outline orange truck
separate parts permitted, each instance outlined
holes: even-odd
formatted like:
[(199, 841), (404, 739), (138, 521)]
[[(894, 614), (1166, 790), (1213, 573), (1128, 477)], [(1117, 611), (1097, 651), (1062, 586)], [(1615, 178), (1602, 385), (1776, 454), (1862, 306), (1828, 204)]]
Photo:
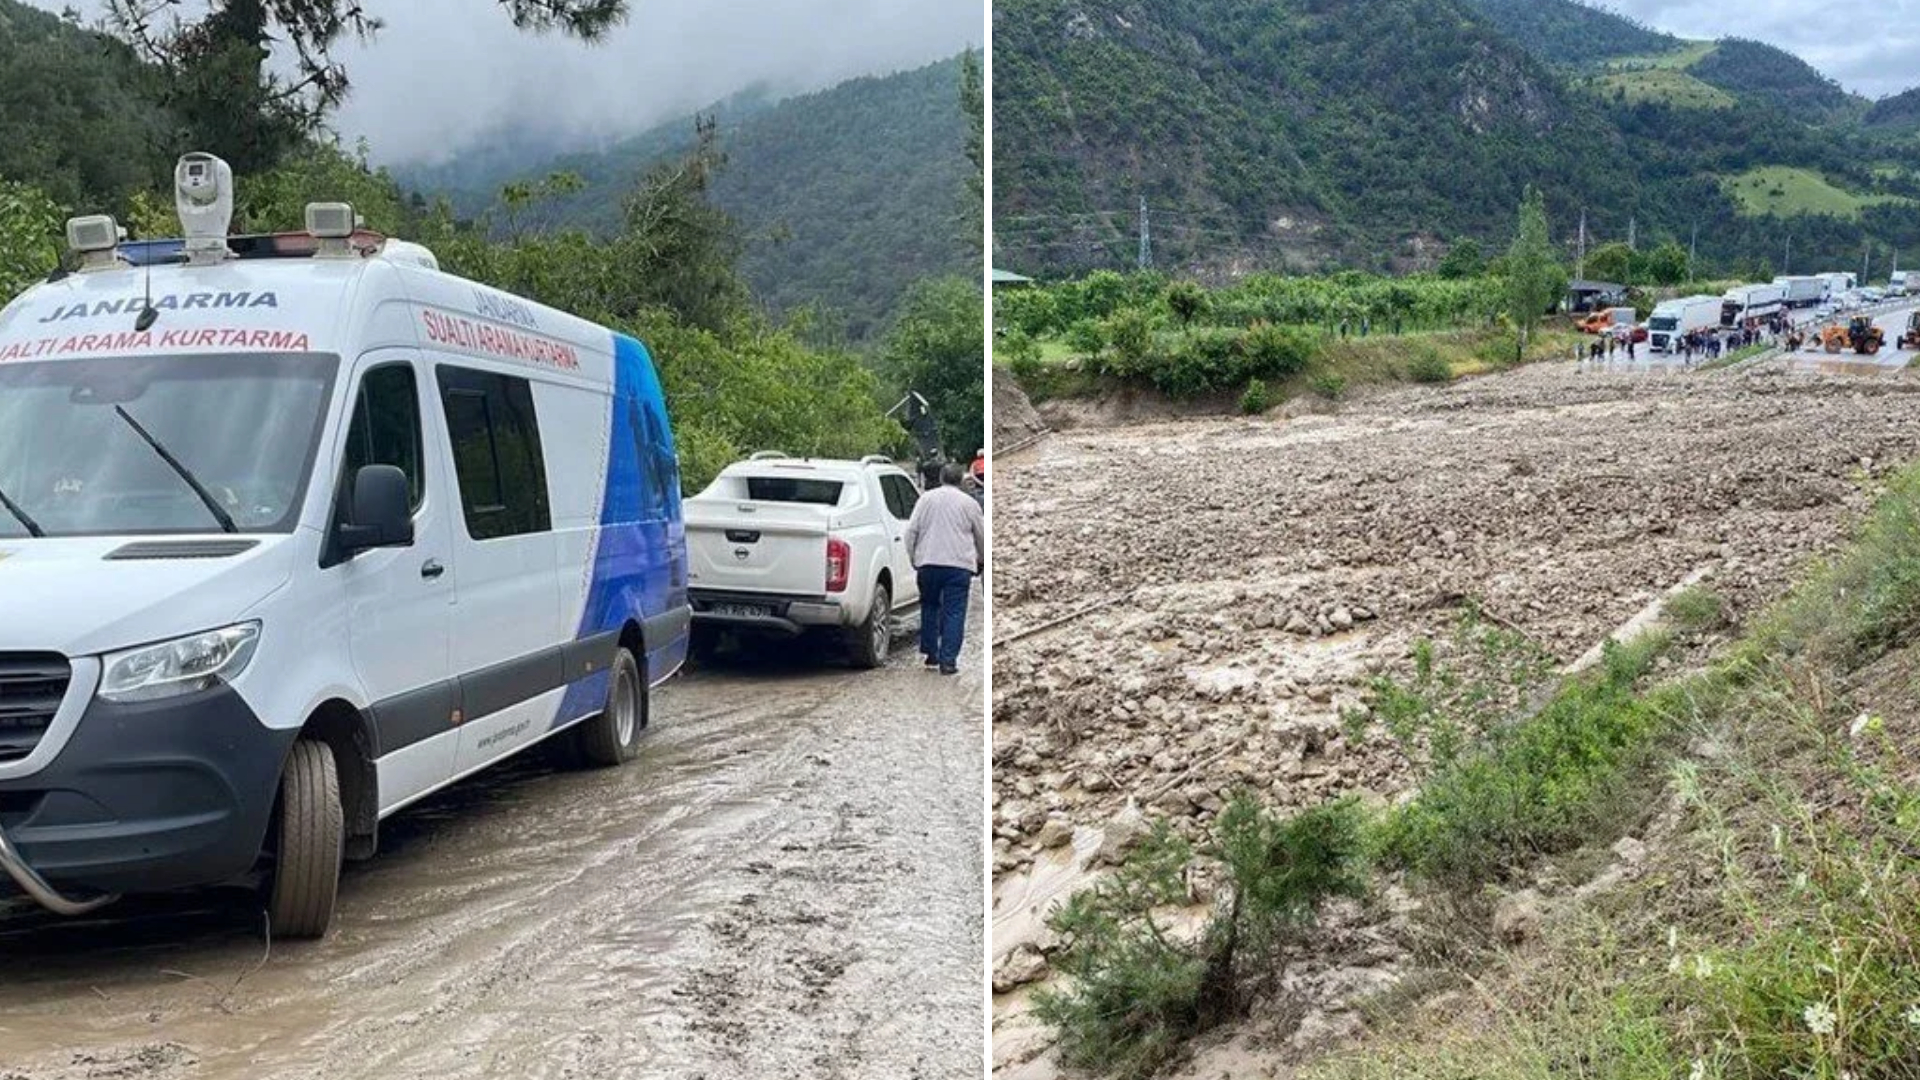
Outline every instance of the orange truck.
[(1577, 323), (1580, 330), (1588, 334), (1599, 334), (1621, 326), (1633, 326), (1637, 321), (1637, 314), (1635, 308), (1622, 306), (1607, 308), (1591, 313)]

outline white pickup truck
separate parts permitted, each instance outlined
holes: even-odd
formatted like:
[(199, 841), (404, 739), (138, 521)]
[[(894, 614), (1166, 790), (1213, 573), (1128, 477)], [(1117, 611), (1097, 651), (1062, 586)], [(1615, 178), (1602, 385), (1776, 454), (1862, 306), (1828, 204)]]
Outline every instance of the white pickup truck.
[(918, 604), (917, 576), (911, 565), (904, 533), (920, 493), (910, 476), (885, 457), (871, 456), (859, 461), (799, 459), (763, 452), (726, 468), (709, 487), (684, 503), (695, 652), (710, 654), (722, 633), (792, 637), (813, 631), (842, 635), (857, 667), (881, 667), (890, 652), (894, 613)]

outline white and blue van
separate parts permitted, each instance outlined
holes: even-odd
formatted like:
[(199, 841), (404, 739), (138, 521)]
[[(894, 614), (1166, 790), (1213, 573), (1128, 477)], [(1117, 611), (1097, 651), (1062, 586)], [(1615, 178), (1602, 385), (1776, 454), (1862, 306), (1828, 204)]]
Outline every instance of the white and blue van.
[(306, 233), (227, 238), (231, 175), (217, 158), (189, 154), (176, 176), (186, 240), (126, 244), (111, 217), (76, 218), (67, 229), (81, 268), (34, 287), (0, 310), (0, 893), (14, 886), (56, 913), (81, 914), (119, 895), (245, 880), (263, 870), (272, 934), (319, 937), (330, 924), (341, 861), (374, 855), (381, 820), (431, 792), (534, 745), (563, 734), (585, 762), (610, 767), (631, 759), (648, 718), (649, 692), (683, 665), (690, 621), (680, 483), (668, 415), (650, 355), (639, 342), (541, 305), (440, 272), (427, 251), (362, 230), (346, 204), (310, 205)]

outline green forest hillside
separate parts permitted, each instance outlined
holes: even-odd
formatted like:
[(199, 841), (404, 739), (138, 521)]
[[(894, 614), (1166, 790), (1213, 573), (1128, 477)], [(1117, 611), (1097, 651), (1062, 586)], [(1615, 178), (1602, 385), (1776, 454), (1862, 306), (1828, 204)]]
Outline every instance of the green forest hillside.
[(996, 261), (1024, 273), (1051, 276), (1134, 264), (1144, 197), (1155, 265), (1223, 276), (1339, 266), (1398, 271), (1431, 267), (1458, 238), (1504, 245), (1524, 185), (1543, 188), (1556, 241), (1568, 247), (1583, 212), (1594, 240), (1698, 241), (1702, 259), (1757, 274), (1783, 266), (1791, 242), (1796, 270), (1818, 262), (1857, 266), (1868, 241), (1882, 250), (1920, 246), (1920, 147), (1861, 127), (1869, 106), (1793, 55), (1760, 42), (1684, 42), (1574, 0), (1384, 0), (1359, 6), (1322, 0), (1176, 0), (1148, 8), (1115, 0), (1009, 0), (996, 6)]
[(1169, 210), (1154, 227), (1158, 249), (1179, 260), (1222, 248), (1292, 267), (1407, 252), (1406, 238), (1493, 229), (1508, 221), (1526, 183), (1538, 183), (1568, 200), (1630, 202), (1635, 177), (1608, 164), (1621, 148), (1592, 104), (1571, 92), (1543, 64), (1448, 0), (1405, 0), (1352, 5), (1312, 0), (1174, 0), (1148, 8), (1118, 0), (1009, 0), (996, 6), (995, 147), (997, 233), (1023, 266), (1103, 265), (1129, 250), (1139, 197)]
[(139, 64), (128, 46), (14, 0), (0, 0), (0, 178), (30, 183), (50, 197), (72, 206), (93, 198), (122, 198), (170, 170), (175, 152), (170, 144), (177, 124), (163, 106), (153, 73)]
[(1883, 99), (1871, 106), (1863, 118), (1863, 123), (1870, 128), (1894, 132), (1912, 133), (1920, 130), (1920, 86)]
[[(910, 281), (933, 274), (971, 272), (977, 268), (976, 218), (967, 218), (961, 193), (966, 168), (964, 119), (955, 105), (961, 78), (961, 61), (957, 57), (908, 72), (855, 79), (823, 91), (774, 102), (761, 92), (739, 95), (715, 108), (729, 164), (712, 189), (713, 200), (740, 223), (746, 242), (741, 268), (762, 299), (779, 311), (814, 304), (843, 318), (849, 336), (862, 340), (876, 333)], [(695, 134), (690, 117), (632, 137), (602, 151), (552, 156), (521, 155), (515, 168), (503, 168), (499, 151), (476, 151), (430, 169), (397, 170), (402, 182), (430, 194), (448, 194), (463, 214), (491, 211), (498, 229), (510, 218), (497, 200), (502, 184), (566, 170), (586, 181), (583, 190), (544, 203), (519, 218), (517, 227), (578, 226), (604, 232), (618, 225), (621, 200), (647, 168), (685, 152)]]
[(1610, 59), (1668, 52), (1681, 46), (1679, 39), (1640, 24), (1614, 12), (1575, 0), (1469, 0), (1469, 5), (1525, 49), (1546, 62), (1571, 66), (1596, 66)]

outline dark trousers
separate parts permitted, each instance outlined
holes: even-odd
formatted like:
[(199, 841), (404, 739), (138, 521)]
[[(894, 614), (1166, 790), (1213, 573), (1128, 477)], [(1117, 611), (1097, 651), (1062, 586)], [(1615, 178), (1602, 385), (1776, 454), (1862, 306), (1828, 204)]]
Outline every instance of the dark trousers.
[(972, 572), (960, 568), (944, 566), (926, 566), (918, 569), (917, 575), (920, 597), (920, 651), (926, 656), (934, 658), (942, 667), (955, 667), (962, 644)]

